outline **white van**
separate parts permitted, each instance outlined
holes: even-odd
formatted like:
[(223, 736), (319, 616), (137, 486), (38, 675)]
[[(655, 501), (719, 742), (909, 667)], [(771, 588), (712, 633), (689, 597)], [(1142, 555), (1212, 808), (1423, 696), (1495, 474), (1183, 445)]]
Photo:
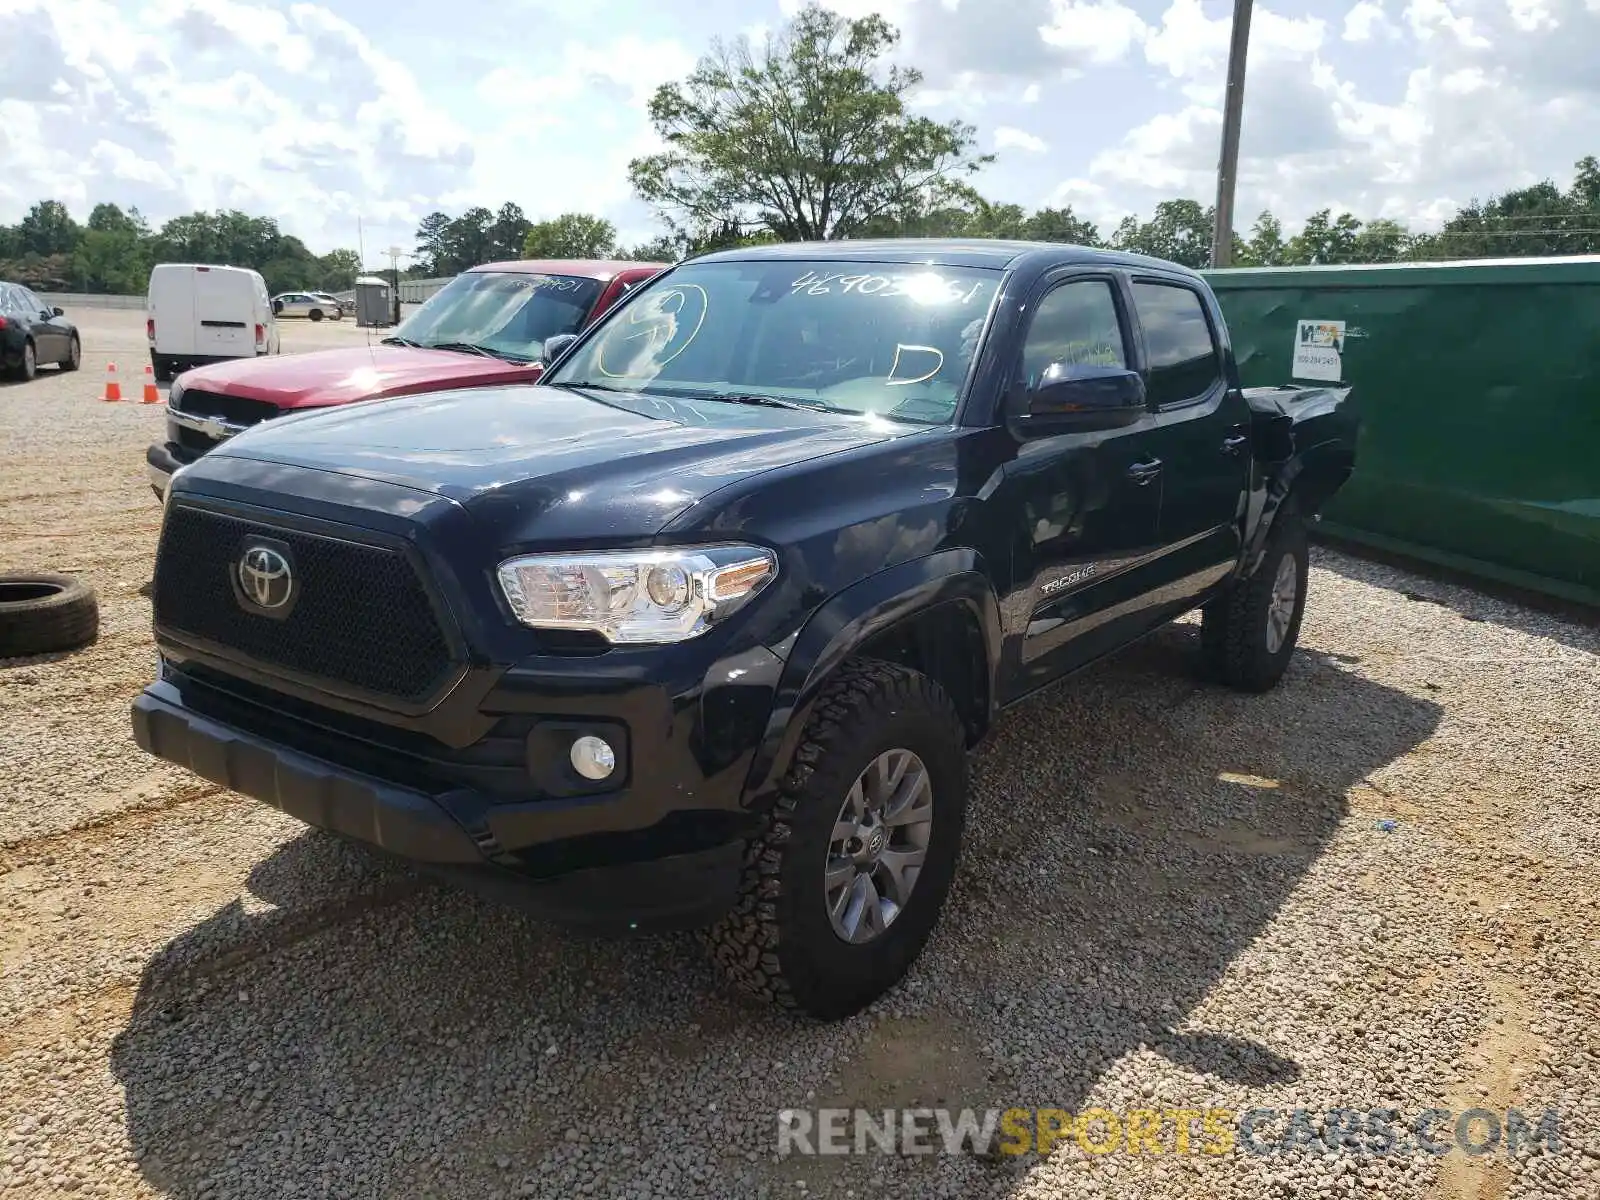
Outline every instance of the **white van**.
[(279, 337), (264, 278), (256, 270), (228, 266), (167, 263), (154, 266), (150, 276), (147, 304), (147, 335), (154, 374), (160, 382), (170, 381), (175, 375), (194, 366), (279, 353)]

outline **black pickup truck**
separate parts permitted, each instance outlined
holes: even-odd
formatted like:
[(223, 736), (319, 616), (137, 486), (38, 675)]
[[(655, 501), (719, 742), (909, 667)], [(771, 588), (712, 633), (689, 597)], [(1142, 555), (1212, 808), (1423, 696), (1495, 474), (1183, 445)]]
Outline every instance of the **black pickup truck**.
[(236, 436), (176, 475), (166, 501), (152, 596), (161, 669), (132, 708), (138, 745), (309, 823), (397, 854), (565, 921), (597, 928), (701, 927), (717, 961), (743, 987), (823, 1019), (867, 1005), (902, 977), (934, 927), (956, 868), (968, 788), (968, 754), (1005, 707), (1198, 606), (1202, 666), (1216, 681), (1259, 692), (1281, 679), (1296, 643), (1307, 588), (1307, 524), (1353, 470), (1356, 423), (1343, 388), (1241, 390), (1223, 317), (1201, 277), (1163, 261), (1067, 246), (979, 241), (865, 241), (741, 249), (695, 259), (663, 274), (591, 329), (549, 350), (561, 357), (538, 384), (444, 392), (284, 417)]

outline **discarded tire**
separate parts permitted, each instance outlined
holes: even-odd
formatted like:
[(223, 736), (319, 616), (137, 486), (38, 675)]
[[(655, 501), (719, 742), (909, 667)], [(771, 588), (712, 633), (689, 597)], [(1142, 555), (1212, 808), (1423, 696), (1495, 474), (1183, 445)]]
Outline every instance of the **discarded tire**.
[(98, 606), (95, 592), (83, 581), (68, 575), (8, 573), (0, 575), (0, 658), (13, 658), (73, 649), (91, 643), (98, 634)]

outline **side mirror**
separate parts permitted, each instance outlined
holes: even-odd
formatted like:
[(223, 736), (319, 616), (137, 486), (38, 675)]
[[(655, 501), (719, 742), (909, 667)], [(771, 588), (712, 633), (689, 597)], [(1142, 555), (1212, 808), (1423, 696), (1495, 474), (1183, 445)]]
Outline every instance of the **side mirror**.
[(56, 306), (51, 309), (51, 315), (54, 317), (60, 317), (64, 316), (64, 312), (63, 308)]
[(572, 345), (578, 339), (576, 334), (556, 334), (545, 341), (543, 351), (543, 360), (547, 366), (555, 363), (566, 349)]
[(1061, 432), (1103, 430), (1124, 427), (1138, 421), (1146, 411), (1146, 395), (1142, 376), (1125, 368), (1061, 363), (1050, 364), (1027, 395), (1027, 406), (1018, 422), (1025, 431), (1038, 435)]

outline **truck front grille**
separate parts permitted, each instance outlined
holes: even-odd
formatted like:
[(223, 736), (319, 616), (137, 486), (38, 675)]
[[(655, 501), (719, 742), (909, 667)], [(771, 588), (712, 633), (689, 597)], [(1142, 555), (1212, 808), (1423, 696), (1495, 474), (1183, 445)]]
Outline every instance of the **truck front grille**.
[(254, 424), (278, 415), (279, 409), (265, 401), (210, 392), (201, 389), (187, 388), (181, 392), (175, 408), (179, 411), (198, 416), (215, 417), (237, 424)]
[[(249, 520), (174, 501), (165, 518), (157, 556), (153, 595), (156, 628), (240, 654), (264, 670), (292, 673), (313, 685), (319, 681), (413, 704), (428, 699), (443, 685), (453, 666), (450, 646), (426, 590), (410, 558), (400, 550)], [(253, 535), (284, 542), (291, 552), (298, 595), (287, 617), (276, 620), (246, 609), (235, 592), (234, 579), (246, 540)]]

